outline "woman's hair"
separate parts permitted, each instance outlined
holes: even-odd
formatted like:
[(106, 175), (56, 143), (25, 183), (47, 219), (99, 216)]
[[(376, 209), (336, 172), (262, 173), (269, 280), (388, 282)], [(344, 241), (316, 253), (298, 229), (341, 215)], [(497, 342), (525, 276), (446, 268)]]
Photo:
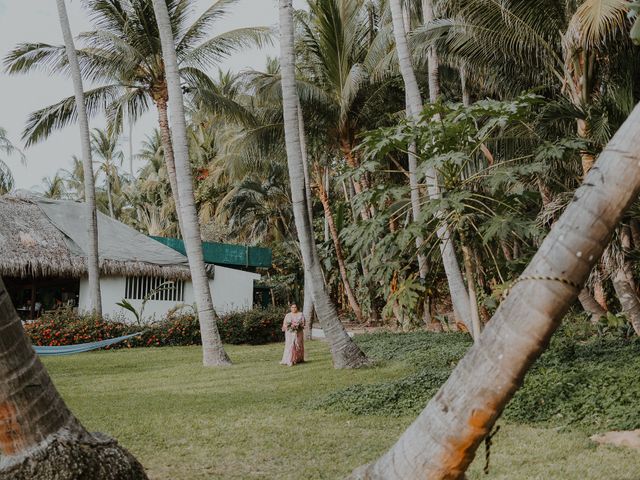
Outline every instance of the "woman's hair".
[(298, 306), (296, 302), (293, 302), (289, 304), (289, 307)]

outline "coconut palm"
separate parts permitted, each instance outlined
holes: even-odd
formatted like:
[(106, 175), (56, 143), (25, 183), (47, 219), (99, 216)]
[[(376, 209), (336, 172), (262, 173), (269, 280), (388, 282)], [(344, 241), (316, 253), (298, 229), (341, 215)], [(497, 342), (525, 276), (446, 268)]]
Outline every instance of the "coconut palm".
[(537, 253), (501, 305), (479, 339), (458, 364), (449, 378), (419, 416), (389, 451), (378, 460), (354, 472), (353, 479), (463, 479), (481, 441), (490, 431), (506, 405), (521, 384), (528, 369), (545, 348), (552, 334), (577, 296), (591, 269), (601, 255), (624, 212), (637, 198), (640, 188), (640, 104), (635, 109), (601, 155), (594, 169), (588, 176), (563, 215), (553, 226)]
[(208, 366), (230, 365), (230, 361), (225, 351), (217, 328), (216, 319), (208, 278), (205, 267), (200, 229), (193, 191), (193, 183), (189, 158), (187, 131), (178, 60), (171, 19), (165, 0), (153, 0), (153, 8), (155, 13), (162, 49), (170, 107), (172, 112), (171, 123), (172, 146), (174, 147), (179, 217), (186, 252), (188, 257), (197, 309), (203, 348), (203, 365)]
[(0, 478), (6, 479), (21, 480), (50, 477), (51, 473), (68, 478), (90, 478), (98, 480), (123, 479), (141, 480), (147, 478), (143, 468), (131, 454), (106, 435), (89, 433), (72, 414), (61, 397), (32, 347), (3, 282), (0, 278), (0, 389), (0, 456)]
[[(155, 21), (151, 0), (87, 0), (85, 5), (96, 29), (79, 36), (84, 46), (78, 50), (82, 71), (87, 79), (100, 85), (86, 92), (88, 112), (90, 116), (102, 112), (106, 113), (111, 128), (117, 132), (121, 130), (125, 114), (130, 121), (136, 121), (152, 104), (156, 106), (167, 166), (167, 170), (174, 198), (178, 200), (175, 170), (167, 110), (168, 100), (167, 80), (160, 45), (158, 26)], [(235, 114), (239, 112), (238, 106), (216, 92), (204, 70), (244, 47), (252, 45), (260, 46), (270, 41), (270, 29), (259, 27), (239, 28), (212, 37), (209, 33), (213, 24), (223, 18), (237, 0), (218, 0), (192, 22), (188, 23), (193, 2), (189, 0), (166, 0), (179, 62), (181, 79), (187, 92), (198, 93), (206, 98), (210, 109), (217, 108)], [(24, 73), (43, 67), (55, 73), (66, 73), (68, 69), (61, 47), (42, 43), (28, 43), (19, 45), (4, 58), (8, 73)], [(63, 127), (76, 119), (76, 104), (73, 96), (31, 114), (23, 135), (28, 146), (47, 137), (53, 131)]]
[(43, 185), (43, 189), (42, 193), (44, 197), (55, 199), (59, 199), (66, 198), (67, 193), (65, 187), (65, 181), (60, 172), (56, 172), (54, 176), (50, 177), (44, 177), (42, 180)]
[(113, 196), (121, 187), (120, 176), (117, 163), (121, 165), (124, 159), (124, 154), (119, 148), (117, 137), (113, 132), (98, 129), (94, 129), (91, 133), (91, 138), (92, 152), (97, 163), (99, 163), (98, 172), (102, 172), (105, 177), (105, 186), (108, 202), (108, 210), (111, 218), (115, 218), (114, 201)]
[(85, 102), (83, 83), (78, 57), (75, 47), (64, 0), (57, 0), (57, 5), (60, 23), (64, 39), (67, 64), (70, 71), (75, 93), (74, 97), (76, 105), (81, 106), (76, 111), (79, 126), (82, 149), (82, 158), (84, 178), (84, 186), (88, 233), (87, 266), (89, 289), (89, 310), (99, 315), (102, 313), (102, 304), (101, 300), (97, 218), (94, 175), (92, 161), (89, 126)]
[[(24, 154), (9, 140), (7, 132), (4, 128), (0, 127), (0, 152), (7, 156), (17, 155), (24, 164), (25, 159)], [(13, 189), (14, 183), (14, 179), (10, 169), (4, 160), (0, 158), (0, 195), (7, 193)]]
[(348, 335), (337, 315), (335, 307), (326, 292), (310, 223), (306, 201), (305, 184), (298, 115), (299, 99), (296, 84), (294, 44), (293, 11), (292, 0), (279, 0), (281, 77), (285, 139), (295, 223), (304, 263), (309, 270), (314, 304), (320, 323), (330, 344), (335, 368), (353, 368), (368, 363), (365, 355)]

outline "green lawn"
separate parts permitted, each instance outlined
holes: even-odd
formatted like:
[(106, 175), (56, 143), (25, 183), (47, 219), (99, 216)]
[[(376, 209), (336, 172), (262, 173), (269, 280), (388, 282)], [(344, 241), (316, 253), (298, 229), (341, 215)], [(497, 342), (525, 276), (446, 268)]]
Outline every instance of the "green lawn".
[[(413, 418), (406, 416), (360, 416), (314, 410), (310, 405), (319, 397), (352, 384), (381, 382), (407, 376), (412, 366), (402, 362), (387, 362), (376, 368), (354, 371), (337, 371), (332, 369), (327, 347), (319, 341), (307, 344), (309, 363), (292, 368), (279, 366), (281, 345), (225, 347), (235, 363), (233, 367), (222, 369), (205, 369), (200, 366), (200, 348), (183, 347), (110, 351), (47, 359), (45, 363), (63, 396), (75, 413), (89, 429), (103, 431), (116, 437), (140, 459), (153, 479), (242, 479), (263, 478), (286, 479), (325, 479), (342, 478), (355, 467), (374, 458), (388, 448)], [(634, 451), (593, 446), (583, 433), (562, 433), (554, 430), (504, 424), (494, 443), (491, 474), (486, 476), (481, 473), (483, 464), (480, 459), (473, 465), (470, 479), (638, 479), (640, 456)], [(485, 457), (481, 447), (479, 457)]]

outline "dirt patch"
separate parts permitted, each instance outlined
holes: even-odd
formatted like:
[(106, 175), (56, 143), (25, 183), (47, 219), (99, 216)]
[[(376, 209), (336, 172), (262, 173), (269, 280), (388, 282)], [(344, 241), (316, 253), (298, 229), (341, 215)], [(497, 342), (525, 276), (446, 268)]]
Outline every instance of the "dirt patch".
[(632, 431), (613, 431), (602, 434), (593, 435), (589, 438), (595, 442), (601, 444), (605, 444), (617, 446), (622, 446), (635, 449), (640, 451), (640, 429)]

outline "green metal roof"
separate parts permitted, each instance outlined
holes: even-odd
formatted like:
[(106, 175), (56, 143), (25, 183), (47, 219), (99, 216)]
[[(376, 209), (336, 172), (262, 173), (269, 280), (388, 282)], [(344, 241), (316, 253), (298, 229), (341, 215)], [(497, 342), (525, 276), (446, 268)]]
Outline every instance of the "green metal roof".
[[(221, 265), (228, 265), (246, 267), (270, 268), (272, 263), (272, 249), (210, 242), (203, 242), (203, 249), (204, 259), (206, 263)], [(184, 255), (186, 255), (183, 241), (179, 239), (151, 236), (151, 238), (179, 252)]]

